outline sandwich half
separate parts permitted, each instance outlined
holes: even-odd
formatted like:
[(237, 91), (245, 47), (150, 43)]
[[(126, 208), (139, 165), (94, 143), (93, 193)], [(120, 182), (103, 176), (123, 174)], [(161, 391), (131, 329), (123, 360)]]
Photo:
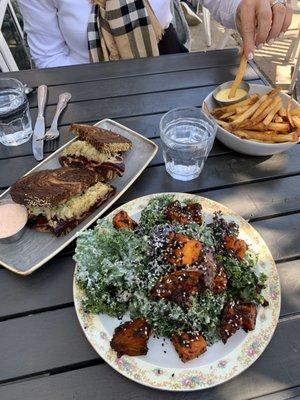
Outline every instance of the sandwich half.
[(74, 124), (70, 126), (70, 131), (78, 135), (78, 139), (64, 149), (59, 159), (61, 165), (87, 169), (101, 174), (105, 180), (112, 180), (118, 176), (122, 176), (125, 170), (125, 166), (122, 154), (132, 148), (132, 142), (126, 138), (120, 135), (110, 131), (94, 126), (79, 124)]
[(111, 185), (99, 181), (99, 176), (91, 171), (82, 169), (64, 167), (53, 170), (46, 170), (35, 172), (21, 178), (11, 187), (10, 192), (12, 199), (17, 203), (25, 205), (28, 211), (29, 218), (28, 223), (29, 227), (44, 232), (51, 232), (58, 236), (63, 236), (69, 232), (90, 215), (116, 191)]

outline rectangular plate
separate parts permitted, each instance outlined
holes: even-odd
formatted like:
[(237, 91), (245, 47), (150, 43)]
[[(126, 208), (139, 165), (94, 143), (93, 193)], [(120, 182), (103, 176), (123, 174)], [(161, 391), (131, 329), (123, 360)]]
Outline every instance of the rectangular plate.
[[(95, 125), (122, 135), (132, 141), (133, 145), (132, 149), (124, 155), (125, 169), (124, 175), (114, 180), (112, 184), (116, 189), (116, 193), (109, 200), (99, 207), (96, 211), (83, 221), (66, 236), (58, 238), (50, 233), (42, 233), (26, 228), (24, 234), (20, 240), (11, 244), (0, 244), (0, 264), (12, 271), (21, 275), (28, 275), (40, 267), (57, 254), (75, 239), (77, 233), (87, 228), (101, 216), (134, 182), (144, 170), (157, 153), (158, 147), (152, 142), (143, 136), (116, 122), (106, 118)], [(77, 136), (55, 152), (26, 174), (36, 171), (48, 169), (54, 169), (60, 167), (58, 160), (60, 154), (64, 148), (77, 139)], [(0, 196), (0, 200), (11, 198), (8, 189)]]

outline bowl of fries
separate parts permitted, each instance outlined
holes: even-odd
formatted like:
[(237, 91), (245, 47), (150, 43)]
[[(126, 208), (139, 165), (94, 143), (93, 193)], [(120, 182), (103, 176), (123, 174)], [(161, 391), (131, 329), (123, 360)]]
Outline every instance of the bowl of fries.
[(279, 153), (287, 150), (295, 145), (299, 142), (300, 132), (300, 104), (279, 89), (274, 89), (264, 85), (254, 84), (250, 84), (249, 98), (231, 105), (219, 107), (213, 97), (212, 93), (203, 101), (203, 111), (210, 115), (218, 123), (217, 138), (228, 147), (240, 153), (255, 156), (267, 156)]

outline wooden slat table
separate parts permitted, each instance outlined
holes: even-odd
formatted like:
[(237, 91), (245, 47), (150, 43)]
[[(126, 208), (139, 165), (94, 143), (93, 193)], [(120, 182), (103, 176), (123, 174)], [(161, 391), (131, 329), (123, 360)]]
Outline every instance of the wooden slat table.
[[(73, 260), (74, 243), (30, 277), (20, 277), (0, 268), (0, 400), (33, 400), (104, 399), (108, 400), (165, 399), (187, 400), (198, 399), (220, 399), (224, 400), (261, 398), (278, 400), (294, 398), (300, 395), (300, 204), (300, 146), (295, 146), (291, 151), (271, 157), (254, 158), (236, 154), (216, 141), (201, 177), (191, 182), (179, 182), (172, 179), (165, 173), (161, 151), (134, 186), (119, 200), (119, 204), (146, 194), (167, 191), (179, 191), (200, 194), (223, 203), (250, 221), (267, 242), (277, 263), (282, 285), (282, 306), (279, 324), (273, 339), (261, 358), (243, 374), (224, 385), (202, 392), (173, 394), (152, 390), (130, 381), (118, 374), (102, 361), (87, 342), (81, 330), (74, 311), (72, 294)], [(104, 117), (111, 117), (159, 143), (158, 123), (162, 115), (172, 107), (185, 106), (199, 106), (207, 94), (217, 85), (234, 77), (239, 61), (237, 53), (231, 50), (213, 52), (175, 55), (151, 59), (117, 62), (5, 74), (15, 77), (35, 88), (41, 84), (49, 85), (49, 97), (46, 112), (46, 124), (50, 125), (59, 93), (70, 90), (73, 97), (61, 120), (61, 136), (57, 142), (46, 143), (45, 152), (50, 153), (70, 139), (72, 135), (68, 132), (68, 125), (73, 122), (93, 123)], [(31, 152), (31, 143), (15, 148), (0, 146), (0, 190), (4, 190), (36, 164)], [(265, 83), (264, 79), (254, 66), (247, 69), (246, 81)], [(37, 114), (36, 94), (32, 94), (30, 101), (33, 121)]]

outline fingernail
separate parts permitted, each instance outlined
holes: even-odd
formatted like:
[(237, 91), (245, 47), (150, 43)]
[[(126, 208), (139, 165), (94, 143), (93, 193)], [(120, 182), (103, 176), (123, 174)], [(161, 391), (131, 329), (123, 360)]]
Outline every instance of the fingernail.
[(283, 39), (285, 34), (283, 33), (285, 32), (281, 32), (279, 35), (279, 39)]
[(262, 43), (257, 46), (258, 50), (261, 50), (263, 48), (263, 44)]
[(253, 53), (249, 53), (248, 58), (249, 61), (253, 60), (254, 56)]
[(269, 46), (272, 46), (273, 45), (275, 40), (274, 39), (270, 39), (268, 43)]

